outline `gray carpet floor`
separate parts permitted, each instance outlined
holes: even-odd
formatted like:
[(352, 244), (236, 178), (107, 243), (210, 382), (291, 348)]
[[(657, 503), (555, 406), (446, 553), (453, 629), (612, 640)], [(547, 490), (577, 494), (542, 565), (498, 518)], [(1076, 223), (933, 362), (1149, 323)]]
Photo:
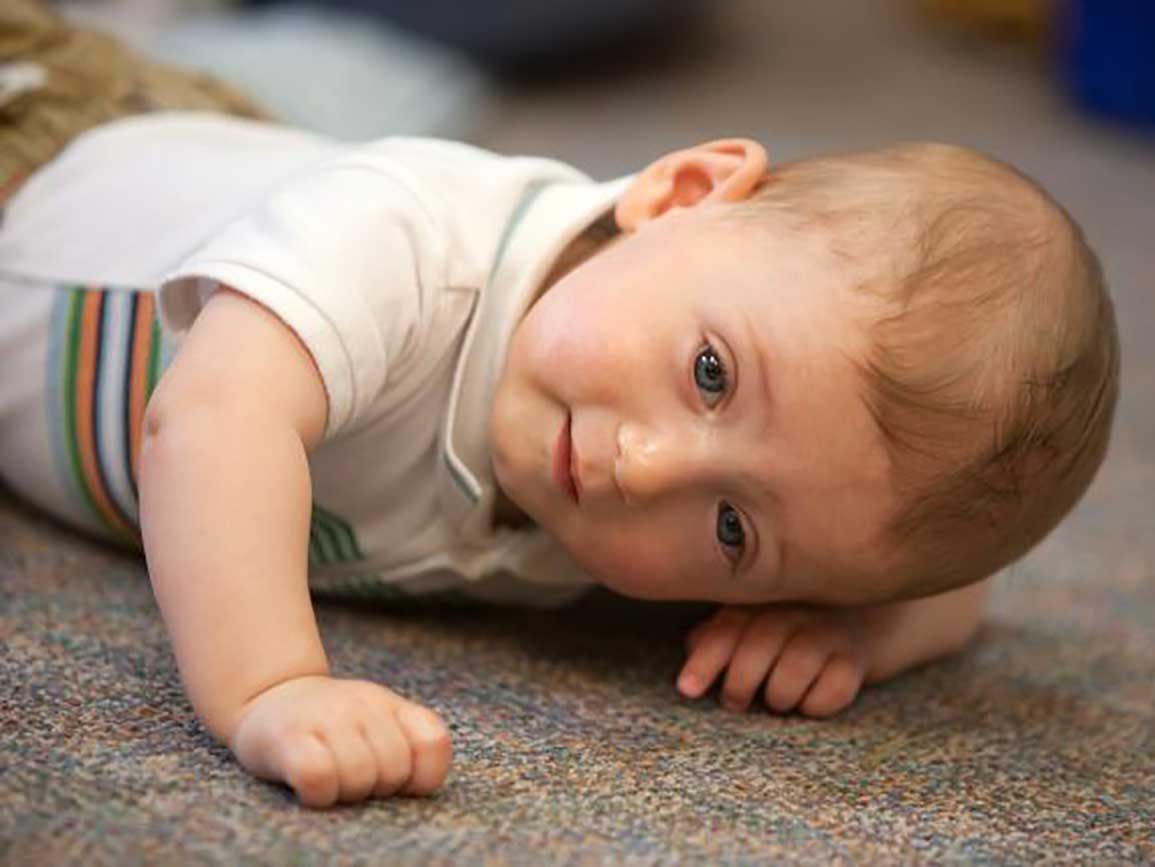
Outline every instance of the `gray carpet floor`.
[(284, 789), (253, 780), (201, 731), (184, 699), (141, 563), (71, 534), (0, 493), (0, 860), (7, 864), (334, 863), (1150, 863), (1155, 861), (1155, 340), (1155, 139), (1086, 118), (1067, 104), (1042, 58), (1021, 49), (943, 33), (920, 23), (903, 4), (824, 0), (795, 5), (736, 0), (717, 4), (715, 22), (697, 38), (681, 38), (631, 64), (605, 57), (596, 74), (504, 86), (475, 139), (502, 151), (557, 155), (605, 178), (634, 169), (667, 148), (728, 134), (754, 135), (779, 158), (912, 138), (935, 138), (979, 147), (1014, 163), (1046, 184), (1081, 221), (1104, 259), (1119, 313), (1124, 352), (1124, 392), (1109, 461), (1082, 505), (1045, 543), (1000, 580), (984, 627), (967, 652), (865, 692), (850, 711), (831, 722), (723, 712), (712, 699), (687, 703), (673, 689), (684, 629), (705, 611), (701, 606), (645, 604), (599, 594), (559, 612), (399, 609), (326, 599), (317, 604), (323, 636), (337, 672), (380, 679), (442, 711), (454, 729), (455, 765), (444, 791), (429, 800), (398, 800), (323, 812), (301, 811)]

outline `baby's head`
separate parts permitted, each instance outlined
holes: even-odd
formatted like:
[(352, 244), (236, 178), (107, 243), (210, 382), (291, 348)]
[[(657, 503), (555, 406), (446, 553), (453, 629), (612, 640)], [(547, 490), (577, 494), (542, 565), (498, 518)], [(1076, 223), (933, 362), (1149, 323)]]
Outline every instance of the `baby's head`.
[(754, 141), (726, 140), (666, 155), (637, 176), (615, 209), (620, 235), (563, 276), (538, 299), (514, 332), (490, 422), (495, 471), (502, 490), (607, 586), (637, 597), (856, 604), (936, 593), (980, 579), (1018, 558), (1050, 531), (1087, 488), (1105, 453), (1118, 389), (1118, 347), (1113, 314), (1097, 261), (1070, 217), (1036, 185), (1009, 167), (961, 148), (913, 145), (767, 167), (765, 152)]

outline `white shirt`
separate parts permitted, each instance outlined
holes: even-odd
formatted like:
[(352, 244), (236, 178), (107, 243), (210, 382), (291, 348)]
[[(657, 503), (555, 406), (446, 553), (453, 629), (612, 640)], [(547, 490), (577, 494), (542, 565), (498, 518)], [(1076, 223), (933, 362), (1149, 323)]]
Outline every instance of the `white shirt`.
[(579, 594), (591, 581), (556, 543), (540, 530), (492, 527), (496, 489), (487, 442), (488, 414), (510, 337), (561, 251), (614, 203), (628, 179), (598, 185), (563, 163), (537, 158), (505, 158), (467, 145), (398, 137), (354, 146), (296, 130), (209, 114), (173, 111), (122, 120), (88, 131), (30, 179), (11, 204), (0, 241), (3, 268), (31, 284), (116, 287), (156, 291), (167, 345), (176, 347), (213, 290), (223, 283), (261, 302), (297, 333), (317, 363), (329, 401), (325, 438), (309, 457), (314, 497), (309, 577), (310, 587), (387, 596), (435, 593), (541, 605), (561, 603)]
[[(598, 185), (568, 166), (546, 159), (501, 157), (470, 146), (442, 141), (394, 138), (348, 148), (297, 175), (217, 233), (165, 279), (159, 292), (162, 322), (177, 335), (187, 329), (213, 288), (223, 283), (263, 303), (297, 333), (317, 363), (330, 403), (324, 442), (310, 457), (317, 509), (313, 521), (311, 585), (384, 593), (383, 584), (411, 594), (456, 588), (475, 598), (538, 604), (556, 604), (576, 596), (591, 581), (553, 540), (538, 529), (493, 528), (491, 519), (497, 490), (486, 445), (489, 412), (510, 337), (554, 262), (570, 242), (614, 204), (624, 181)], [(186, 119), (188, 123), (233, 125), (232, 121)]]

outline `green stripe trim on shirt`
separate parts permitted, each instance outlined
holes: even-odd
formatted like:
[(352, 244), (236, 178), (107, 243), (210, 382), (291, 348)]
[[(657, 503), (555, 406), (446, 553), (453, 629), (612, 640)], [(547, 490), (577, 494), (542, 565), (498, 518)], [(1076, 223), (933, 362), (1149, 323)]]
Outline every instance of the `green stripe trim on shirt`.
[(147, 388), (147, 396), (151, 396), (155, 389), (162, 367), (162, 337), (161, 328), (158, 320), (154, 318), (152, 326)]
[(313, 566), (339, 562), (351, 562), (365, 559), (349, 522), (313, 502), (310, 529), (309, 561)]

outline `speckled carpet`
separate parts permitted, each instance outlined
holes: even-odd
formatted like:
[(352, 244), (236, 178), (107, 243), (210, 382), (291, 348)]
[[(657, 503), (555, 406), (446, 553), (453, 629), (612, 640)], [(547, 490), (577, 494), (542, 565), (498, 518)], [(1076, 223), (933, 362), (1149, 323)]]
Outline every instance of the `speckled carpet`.
[(455, 762), (446, 787), (435, 797), (316, 812), (300, 810), (286, 790), (250, 778), (201, 730), (179, 688), (174, 663), (140, 562), (71, 535), (0, 493), (0, 862), (13, 865), (266, 864), (1072, 863), (1155, 863), (1155, 345), (1149, 337), (1155, 325), (1155, 142), (1083, 119), (1063, 103), (1038, 65), (1014, 50), (940, 39), (885, 5), (835, 0), (786, 5), (737, 0), (722, 5), (715, 39), (725, 48), (626, 72), (509, 89), (481, 142), (502, 150), (553, 154), (606, 178), (636, 167), (663, 148), (728, 133), (755, 134), (781, 155), (906, 138), (940, 138), (978, 146), (1011, 160), (1042, 180), (1071, 208), (1103, 255), (1119, 310), (1124, 352), (1124, 396), (1109, 460), (1086, 500), (1055, 534), (999, 582), (984, 629), (968, 652), (865, 692), (849, 712), (829, 722), (725, 712), (712, 700), (685, 702), (673, 690), (684, 629), (707, 610), (700, 606), (643, 604), (600, 594), (559, 612), (374, 608), (330, 599), (317, 604), (323, 637), (337, 673), (379, 679), (443, 712), (454, 730)]
[(3, 500), (0, 509), (0, 854), (6, 864), (341, 863), (740, 863), (796, 861), (1149, 862), (1155, 858), (1155, 637), (1151, 631), (1152, 589), (1137, 560), (1121, 560), (1116, 571), (1050, 576), (1026, 568), (1004, 580), (989, 624), (968, 653), (867, 691), (849, 713), (830, 722), (725, 712), (711, 699), (692, 704), (673, 691), (683, 629), (701, 613), (701, 606), (645, 604), (600, 595), (547, 615), (504, 610), (396, 610), (323, 600), (317, 608), (335, 672), (379, 679), (445, 713), (454, 732), (455, 764), (445, 789), (430, 800), (396, 800), (320, 813), (299, 809), (287, 790), (249, 778), (198, 726), (183, 695), (143, 569), (137, 561), (71, 536)]

